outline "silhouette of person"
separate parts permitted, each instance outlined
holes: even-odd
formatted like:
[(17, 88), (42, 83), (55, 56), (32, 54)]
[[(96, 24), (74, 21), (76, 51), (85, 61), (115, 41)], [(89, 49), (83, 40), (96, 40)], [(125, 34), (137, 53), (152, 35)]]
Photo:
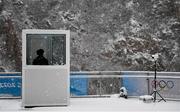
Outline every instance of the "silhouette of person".
[(42, 55), (44, 54), (44, 50), (42, 49), (38, 49), (36, 52), (38, 56), (33, 60), (33, 65), (49, 65), (48, 62), (48, 60)]

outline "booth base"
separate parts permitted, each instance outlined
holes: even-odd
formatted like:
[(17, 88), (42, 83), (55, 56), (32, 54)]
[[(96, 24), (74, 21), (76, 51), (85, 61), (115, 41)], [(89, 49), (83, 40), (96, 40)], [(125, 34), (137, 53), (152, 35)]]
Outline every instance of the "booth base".
[(69, 101), (69, 86), (68, 70), (64, 69), (56, 69), (48, 68), (42, 69), (25, 69), (23, 70), (22, 87), (22, 107), (43, 106), (63, 105), (68, 105)]

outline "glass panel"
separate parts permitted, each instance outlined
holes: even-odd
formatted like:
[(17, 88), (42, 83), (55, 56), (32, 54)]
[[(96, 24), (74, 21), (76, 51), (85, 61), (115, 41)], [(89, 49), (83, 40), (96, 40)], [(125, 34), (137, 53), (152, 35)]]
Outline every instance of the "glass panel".
[(115, 78), (111, 77), (113, 78), (89, 78), (88, 90), (88, 94), (91, 95), (103, 95), (114, 94), (118, 94), (119, 92), (119, 90), (121, 86), (121, 79), (119, 78)]
[(27, 65), (65, 65), (66, 63), (66, 35), (64, 34), (27, 34), (27, 49), (26, 53), (27, 57)]
[(119, 92), (119, 90), (121, 86), (121, 82), (120, 78), (115, 78), (111, 77), (113, 78), (101, 78), (101, 94), (106, 94), (104, 95), (109, 94), (118, 94)]
[(101, 83), (99, 79), (100, 78), (89, 78), (88, 81), (88, 95), (101, 95), (102, 94), (101, 91)]

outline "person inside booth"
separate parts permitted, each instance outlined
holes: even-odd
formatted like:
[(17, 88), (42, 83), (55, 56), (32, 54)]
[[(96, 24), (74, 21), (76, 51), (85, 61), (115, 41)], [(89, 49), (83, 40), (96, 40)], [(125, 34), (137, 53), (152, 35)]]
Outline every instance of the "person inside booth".
[(44, 50), (42, 49), (38, 49), (36, 52), (38, 56), (33, 60), (33, 65), (49, 65), (48, 60), (43, 56), (44, 52)]

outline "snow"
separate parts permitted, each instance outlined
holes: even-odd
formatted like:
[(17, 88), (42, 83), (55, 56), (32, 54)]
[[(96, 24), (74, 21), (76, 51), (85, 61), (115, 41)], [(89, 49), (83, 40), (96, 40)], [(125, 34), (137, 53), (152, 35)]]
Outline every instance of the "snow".
[(132, 25), (137, 26), (139, 25), (137, 21), (133, 18), (131, 18), (130, 21)]
[(118, 38), (113, 42), (123, 41), (126, 41), (126, 38), (120, 33), (115, 33), (114, 36)]
[(142, 100), (153, 100), (154, 99), (153, 96), (149, 95), (142, 95), (144, 96), (140, 96), (139, 99)]
[(9, 18), (10, 18), (11, 14), (11, 13), (6, 11), (2, 11), (1, 13), (5, 21), (6, 20)]
[(146, 40), (141, 38), (136, 38), (132, 36), (131, 36), (128, 38), (135, 40), (135, 41), (139, 41), (144, 42)]
[(133, 16), (130, 20), (131, 26), (130, 27), (132, 32), (135, 33), (136, 33), (141, 30), (141, 26), (140, 28), (138, 21), (134, 19), (134, 18)]
[[(152, 39), (155, 41), (159, 42), (163, 40), (158, 38), (153, 37)], [(157, 33), (157, 35), (158, 35), (158, 34)]]
[(143, 57), (150, 61), (154, 61), (151, 54), (147, 53), (144, 53), (138, 52), (132, 55), (127, 56), (133, 60), (138, 59)]
[[(65, 112), (70, 111), (180, 111), (180, 102), (176, 101), (169, 101), (165, 102), (161, 101), (162, 102), (149, 103), (145, 103), (137, 98), (130, 98), (126, 99), (122, 98), (113, 97), (111, 98), (71, 98), (70, 101), (70, 105), (68, 106), (61, 106), (43, 107), (26, 108), (21, 107), (21, 99), (11, 99), (13, 100), (7, 99), (1, 99), (0, 102), (0, 111), (23, 111), (27, 110), (34, 111), (62, 111), (60, 112), (67, 111)], [(113, 96), (115, 96), (114, 94)]]
[(126, 5), (126, 8), (131, 9), (133, 9), (133, 5), (134, 5), (133, 1), (129, 1)]

